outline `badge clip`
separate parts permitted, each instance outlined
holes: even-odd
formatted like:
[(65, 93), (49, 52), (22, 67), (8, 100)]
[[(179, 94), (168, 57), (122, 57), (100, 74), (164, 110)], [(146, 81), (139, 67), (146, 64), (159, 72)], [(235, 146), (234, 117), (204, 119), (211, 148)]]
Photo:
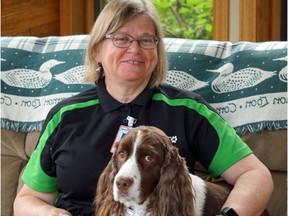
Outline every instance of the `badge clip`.
[(127, 116), (127, 118), (126, 118), (128, 122), (128, 126), (130, 127), (134, 127), (133, 126), (137, 121), (137, 119), (132, 117), (133, 116)]

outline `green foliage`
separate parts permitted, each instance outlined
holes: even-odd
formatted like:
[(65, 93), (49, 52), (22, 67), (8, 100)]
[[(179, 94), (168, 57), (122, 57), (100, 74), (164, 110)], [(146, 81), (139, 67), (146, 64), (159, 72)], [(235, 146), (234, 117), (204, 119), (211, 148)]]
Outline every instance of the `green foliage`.
[(212, 39), (212, 20), (213, 18), (212, 13), (213, 5), (212, 0), (152, 0), (152, 1), (158, 10), (164, 31), (165, 37), (189, 38), (192, 39)]

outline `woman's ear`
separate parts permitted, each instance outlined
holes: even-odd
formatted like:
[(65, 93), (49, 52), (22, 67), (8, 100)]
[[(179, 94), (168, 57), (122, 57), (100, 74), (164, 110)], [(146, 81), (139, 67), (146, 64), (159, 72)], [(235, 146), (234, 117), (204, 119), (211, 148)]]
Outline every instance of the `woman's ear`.
[(94, 45), (92, 49), (92, 55), (94, 59), (98, 62), (99, 62), (99, 56), (100, 58), (99, 51), (99, 45)]
[(97, 61), (99, 63), (101, 63), (101, 55), (100, 55), (102, 47), (102, 42), (98, 42), (100, 43), (95, 44), (92, 49), (92, 55), (96, 62)]

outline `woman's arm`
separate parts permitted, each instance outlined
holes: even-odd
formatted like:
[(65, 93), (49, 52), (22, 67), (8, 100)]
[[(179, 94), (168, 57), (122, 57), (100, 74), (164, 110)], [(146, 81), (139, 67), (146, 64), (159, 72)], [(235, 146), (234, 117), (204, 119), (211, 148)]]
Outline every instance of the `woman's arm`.
[(38, 192), (30, 188), (26, 185), (25, 184), (19, 192), (14, 202), (14, 215), (17, 216), (40, 216), (38, 215), (45, 216), (72, 216), (68, 211), (54, 207), (53, 205), (56, 198), (58, 194), (57, 192), (51, 193), (46, 193)]
[(234, 187), (225, 203), (223, 207), (228, 207), (232, 208), (236, 211), (239, 216), (256, 216), (261, 215), (265, 208), (271, 196), (273, 189), (273, 182), (271, 174), (265, 165), (261, 163), (259, 159), (253, 154), (244, 158), (223, 173), (222, 176), (227, 182), (234, 186)]

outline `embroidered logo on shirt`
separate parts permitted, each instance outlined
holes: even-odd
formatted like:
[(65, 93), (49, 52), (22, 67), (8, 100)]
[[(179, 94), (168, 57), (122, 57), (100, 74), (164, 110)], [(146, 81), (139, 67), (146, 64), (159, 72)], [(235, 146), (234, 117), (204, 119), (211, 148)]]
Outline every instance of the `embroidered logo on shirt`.
[(169, 136), (169, 138), (171, 141), (171, 142), (175, 144), (176, 143), (178, 139), (177, 136)]

